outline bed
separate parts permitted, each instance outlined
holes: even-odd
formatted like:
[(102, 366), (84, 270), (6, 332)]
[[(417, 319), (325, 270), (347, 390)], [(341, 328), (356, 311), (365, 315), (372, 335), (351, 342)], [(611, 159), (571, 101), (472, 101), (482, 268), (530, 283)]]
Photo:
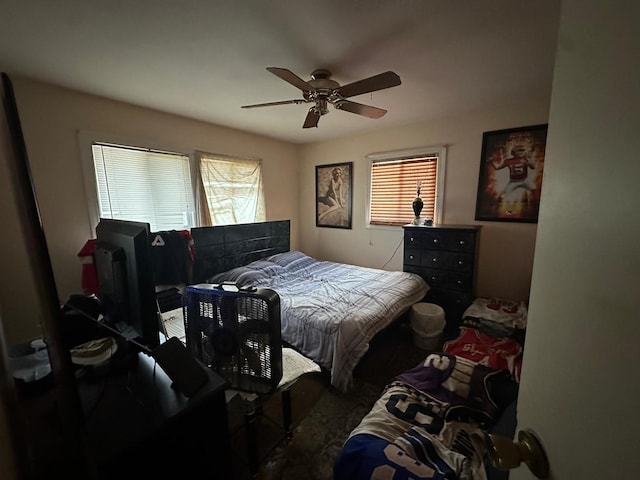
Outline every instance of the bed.
[(326, 261), (319, 261), (299, 251), (291, 251), (277, 254), (213, 276), (209, 279), (210, 283), (234, 282), (240, 287), (251, 286), (271, 289), (279, 293), (281, 305), (282, 340), (331, 372), (331, 385), (343, 391), (348, 390), (352, 382), (352, 371), (368, 349), (371, 338), (402, 315), (409, 307), (423, 298), (428, 290), (426, 283), (417, 275), (404, 272), (380, 270)]
[(512, 437), (515, 433), (515, 407), (526, 324), (526, 307), (524, 303), (501, 299), (478, 298), (465, 311), (459, 333), (444, 344), (442, 351), (425, 352), (425, 359), (413, 368), (391, 379), (370, 411), (350, 434), (334, 464), (334, 480), (361, 480), (374, 478), (413, 479), (433, 479), (496, 480), (506, 478), (506, 473), (496, 470), (486, 462), (488, 433), (499, 433)]
[(272, 289), (280, 295), (282, 336), (284, 342), (314, 361), (330, 373), (332, 386), (346, 392), (352, 385), (354, 369), (369, 347), (370, 339), (404, 314), (410, 306), (424, 298), (430, 288), (420, 276), (408, 272), (388, 271), (315, 259), (299, 251), (288, 249), (288, 222), (267, 222), (263, 224), (254, 224), (192, 229), (195, 246), (194, 276), (197, 282), (205, 281), (211, 283), (233, 282), (242, 287), (249, 286)]

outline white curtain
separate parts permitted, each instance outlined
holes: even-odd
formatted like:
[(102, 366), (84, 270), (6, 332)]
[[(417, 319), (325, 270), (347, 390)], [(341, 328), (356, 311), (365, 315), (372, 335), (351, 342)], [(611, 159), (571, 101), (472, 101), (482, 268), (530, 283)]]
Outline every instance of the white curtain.
[(222, 225), (259, 222), (266, 220), (262, 177), (262, 160), (251, 160), (241, 159), (201, 152), (197, 152), (201, 180), (207, 208), (203, 208), (202, 225)]

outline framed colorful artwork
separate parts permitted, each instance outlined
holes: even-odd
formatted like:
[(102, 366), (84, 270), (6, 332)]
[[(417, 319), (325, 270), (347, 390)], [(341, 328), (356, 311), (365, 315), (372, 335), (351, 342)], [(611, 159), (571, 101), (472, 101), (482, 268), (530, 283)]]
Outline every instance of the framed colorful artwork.
[(321, 227), (343, 228), (352, 229), (352, 192), (353, 162), (348, 163), (321, 165), (316, 166), (316, 226)]
[(537, 223), (538, 215), (544, 165), (547, 130), (547, 124), (484, 132), (483, 137), (475, 216), (475, 220)]

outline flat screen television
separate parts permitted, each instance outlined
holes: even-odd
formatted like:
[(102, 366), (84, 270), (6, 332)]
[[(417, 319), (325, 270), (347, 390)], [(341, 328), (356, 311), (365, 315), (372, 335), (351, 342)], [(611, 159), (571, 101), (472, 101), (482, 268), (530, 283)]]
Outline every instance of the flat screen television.
[(100, 291), (99, 297), (105, 316), (105, 322), (126, 338), (132, 341), (148, 353), (159, 345), (160, 341), (154, 278), (150, 247), (150, 227), (149, 223), (110, 219), (101, 219), (96, 228), (96, 240), (95, 259)]

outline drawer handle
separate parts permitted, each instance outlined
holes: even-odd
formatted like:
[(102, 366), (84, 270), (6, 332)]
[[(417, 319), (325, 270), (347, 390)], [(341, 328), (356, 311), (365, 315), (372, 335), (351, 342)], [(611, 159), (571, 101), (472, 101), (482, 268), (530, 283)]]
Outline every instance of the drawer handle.
[(465, 241), (464, 240), (460, 240), (459, 243), (459, 245), (463, 246), (465, 245)]
[(429, 278), (433, 281), (434, 281), (438, 278), (435, 276), (433, 276)]
[(409, 240), (412, 244), (414, 242), (414, 238), (412, 237), (411, 236)]
[(436, 244), (440, 243), (439, 242), (437, 238), (435, 239), (433, 239), (433, 243)]
[(458, 280), (457, 283), (458, 285), (462, 285), (464, 283), (460, 280)]
[(414, 258), (413, 254), (412, 256), (411, 254), (409, 257), (410, 260), (413, 260)]
[(431, 259), (433, 263), (437, 262), (437, 258), (433, 258)]
[(464, 261), (460, 260), (458, 261), (458, 265), (464, 265)]

